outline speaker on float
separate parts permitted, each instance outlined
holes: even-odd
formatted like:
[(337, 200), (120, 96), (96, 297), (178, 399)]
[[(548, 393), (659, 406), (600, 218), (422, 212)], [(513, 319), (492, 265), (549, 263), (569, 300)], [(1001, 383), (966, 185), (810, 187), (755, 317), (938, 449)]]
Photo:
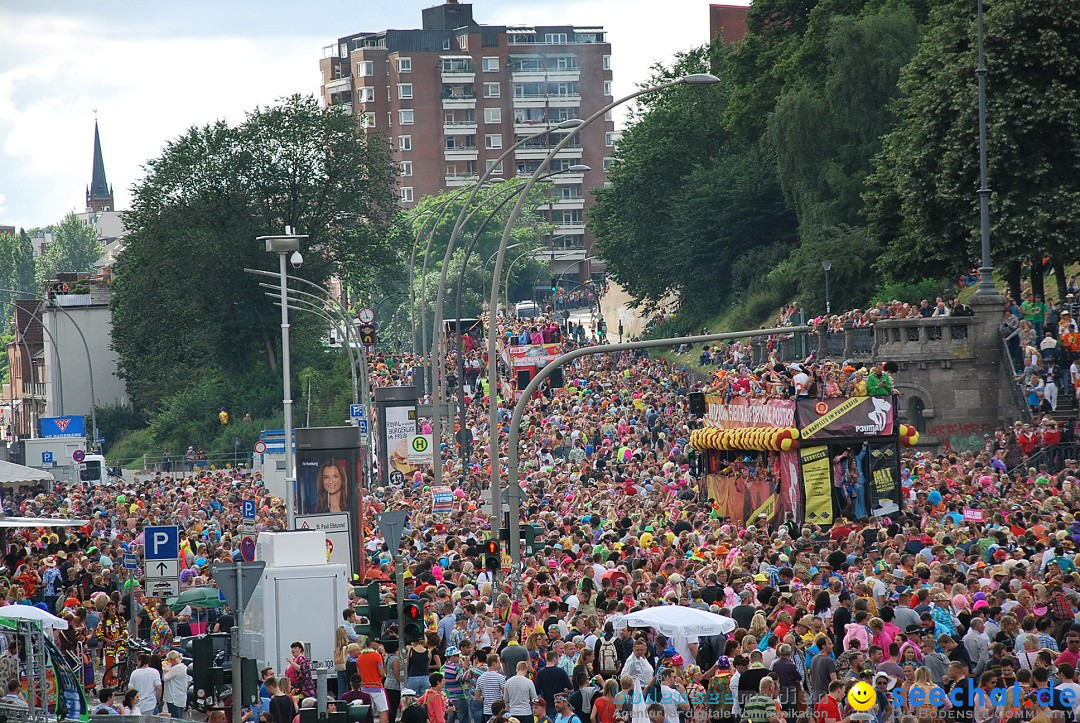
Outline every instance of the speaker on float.
[(706, 405), (704, 392), (692, 392), (688, 395), (689, 401), (689, 409), (691, 414), (698, 416), (704, 416), (706, 413)]

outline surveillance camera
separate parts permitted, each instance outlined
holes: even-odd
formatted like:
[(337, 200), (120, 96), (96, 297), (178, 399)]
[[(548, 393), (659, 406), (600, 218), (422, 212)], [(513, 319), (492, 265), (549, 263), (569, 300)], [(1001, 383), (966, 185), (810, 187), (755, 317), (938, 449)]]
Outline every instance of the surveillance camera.
[(302, 266), (303, 262), (303, 258), (299, 251), (294, 251), (290, 258), (290, 262), (293, 268), (298, 269)]

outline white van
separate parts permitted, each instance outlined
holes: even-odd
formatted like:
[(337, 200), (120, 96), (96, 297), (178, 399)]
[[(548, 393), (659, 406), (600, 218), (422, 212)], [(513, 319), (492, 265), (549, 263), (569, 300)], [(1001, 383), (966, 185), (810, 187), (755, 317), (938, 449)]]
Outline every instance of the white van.
[(516, 304), (515, 307), (515, 315), (520, 318), (535, 318), (540, 316), (540, 308), (536, 303), (529, 301), (524, 301)]
[(96, 486), (100, 485), (111, 486), (119, 479), (111, 472), (103, 455), (87, 454), (81, 463), (77, 464), (79, 481), (89, 486)]

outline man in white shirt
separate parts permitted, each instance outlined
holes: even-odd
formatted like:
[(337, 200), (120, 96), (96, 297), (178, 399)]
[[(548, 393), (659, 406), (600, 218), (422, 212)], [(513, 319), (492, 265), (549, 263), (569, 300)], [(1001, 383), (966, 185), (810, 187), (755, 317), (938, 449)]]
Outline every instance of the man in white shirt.
[(644, 638), (638, 638), (634, 644), (632, 653), (627, 659), (622, 671), (622, 675), (628, 675), (640, 684), (643, 688), (647, 686), (654, 676), (654, 669), (647, 656), (647, 646)]
[(142, 715), (152, 715), (157, 708), (162, 694), (162, 681), (160, 673), (155, 669), (150, 667), (150, 655), (146, 653), (139, 653), (139, 668), (130, 675), (129, 687), (138, 691), (140, 697), (138, 707)]

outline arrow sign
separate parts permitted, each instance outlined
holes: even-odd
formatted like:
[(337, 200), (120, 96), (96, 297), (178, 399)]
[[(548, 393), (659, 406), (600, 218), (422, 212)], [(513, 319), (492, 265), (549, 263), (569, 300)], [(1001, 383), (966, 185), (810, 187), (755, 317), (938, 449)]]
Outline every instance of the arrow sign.
[(179, 562), (177, 559), (167, 560), (155, 560), (151, 559), (144, 562), (144, 571), (146, 579), (160, 579), (179, 578)]
[(391, 554), (396, 555), (399, 550), (405, 524), (409, 516), (408, 510), (397, 510), (383, 513), (379, 516), (377, 521), (379, 530), (383, 536), (386, 543)]

